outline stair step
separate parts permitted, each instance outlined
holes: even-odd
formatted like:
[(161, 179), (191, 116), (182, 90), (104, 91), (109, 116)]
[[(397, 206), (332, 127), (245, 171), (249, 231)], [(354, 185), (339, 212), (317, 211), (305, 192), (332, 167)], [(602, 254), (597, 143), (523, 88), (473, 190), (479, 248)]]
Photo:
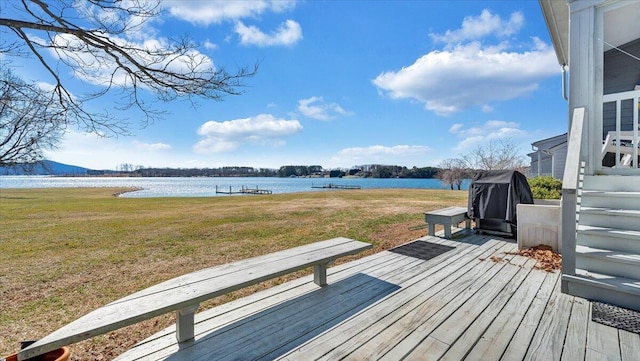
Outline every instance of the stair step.
[(640, 280), (631, 278), (612, 276), (593, 272), (576, 268), (576, 275), (562, 275), (563, 287), (570, 294), (585, 298), (592, 300), (604, 302), (635, 310), (640, 311)]
[(603, 227), (579, 225), (577, 228), (577, 244), (595, 248), (602, 248), (606, 249), (639, 254), (640, 252), (640, 231), (636, 231), (609, 227)]
[(584, 176), (583, 187), (585, 189), (594, 189), (606, 191), (610, 190), (619, 191), (628, 191), (635, 192), (640, 191), (639, 184), (640, 186), (640, 176), (605, 175), (605, 176)]
[(612, 216), (635, 217), (640, 217), (640, 210), (634, 210), (614, 208), (598, 207), (581, 207), (581, 213), (585, 213), (599, 215)]
[(640, 192), (632, 191), (610, 191), (594, 190), (590, 190), (582, 189), (582, 196), (606, 197), (610, 197), (633, 198), (640, 198)]
[(583, 190), (581, 197), (581, 207), (598, 207), (618, 209), (636, 210), (640, 210), (640, 192), (632, 191), (620, 191), (620, 192), (596, 190)]
[(581, 225), (598, 226), (603, 226), (634, 231), (640, 231), (640, 210), (632, 209), (625, 209), (605, 207), (601, 207), (581, 206), (580, 210), (579, 221)]
[(640, 254), (618, 251), (608, 249), (596, 248), (580, 245), (576, 246), (576, 267), (604, 274), (626, 277), (640, 277)]

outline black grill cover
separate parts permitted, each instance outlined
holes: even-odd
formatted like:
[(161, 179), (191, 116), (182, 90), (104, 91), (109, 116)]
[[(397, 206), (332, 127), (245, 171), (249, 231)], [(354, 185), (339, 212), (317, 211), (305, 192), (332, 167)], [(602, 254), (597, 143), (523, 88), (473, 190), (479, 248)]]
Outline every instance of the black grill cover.
[(517, 222), (516, 206), (520, 203), (533, 204), (533, 196), (525, 176), (520, 172), (509, 170), (495, 170), (493, 171), (477, 171), (473, 178), (469, 188), (468, 205), (468, 214), (470, 218), (483, 219), (499, 219), (516, 226)]

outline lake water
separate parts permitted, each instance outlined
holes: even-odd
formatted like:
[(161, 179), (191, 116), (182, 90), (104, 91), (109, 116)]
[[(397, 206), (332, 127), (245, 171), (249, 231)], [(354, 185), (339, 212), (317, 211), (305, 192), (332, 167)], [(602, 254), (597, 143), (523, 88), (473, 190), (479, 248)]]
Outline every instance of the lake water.
[[(340, 191), (335, 189), (320, 189), (311, 187), (331, 184), (349, 186), (359, 186), (363, 189), (399, 188), (404, 189), (449, 189), (437, 179), (389, 179), (367, 178), (308, 178), (248, 177), (172, 178), (162, 178), (156, 177), (148, 178), (108, 177), (59, 177), (37, 176), (0, 176), (0, 188), (44, 188), (67, 187), (129, 187), (141, 188), (140, 191), (125, 193), (121, 197), (190, 197), (229, 196), (224, 194), (216, 194), (216, 187), (221, 191), (238, 191), (243, 187), (264, 189), (271, 190), (274, 194), (281, 193), (290, 193), (314, 191)], [(463, 185), (463, 189), (469, 189), (467, 180)]]

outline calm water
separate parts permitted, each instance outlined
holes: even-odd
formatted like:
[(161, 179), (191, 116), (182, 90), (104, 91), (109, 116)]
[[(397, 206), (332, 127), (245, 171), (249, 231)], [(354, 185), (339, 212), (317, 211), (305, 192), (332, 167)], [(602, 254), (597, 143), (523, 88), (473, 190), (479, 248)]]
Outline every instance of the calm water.
[[(274, 193), (289, 193), (313, 191), (341, 191), (333, 189), (316, 189), (311, 186), (322, 186), (331, 183), (337, 185), (357, 185), (365, 189), (395, 188), (420, 189), (449, 189), (436, 179), (404, 179), (344, 178), (340, 179), (332, 178), (321, 179), (317, 178), (279, 178), (275, 177), (253, 178), (222, 177), (218, 178), (146, 178), (70, 177), (24, 176), (0, 176), (0, 188), (42, 188), (65, 187), (132, 187), (143, 188), (139, 191), (126, 193), (122, 197), (176, 197), (229, 196), (222, 194), (216, 194), (216, 186), (223, 191), (229, 191), (229, 186), (233, 192), (245, 188), (257, 188), (270, 190)], [(462, 187), (468, 190), (468, 181)]]

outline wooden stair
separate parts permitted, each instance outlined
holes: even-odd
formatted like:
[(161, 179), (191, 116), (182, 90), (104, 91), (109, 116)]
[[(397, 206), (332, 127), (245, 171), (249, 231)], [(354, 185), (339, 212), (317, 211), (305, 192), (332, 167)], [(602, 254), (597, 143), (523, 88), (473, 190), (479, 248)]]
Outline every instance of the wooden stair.
[(640, 176), (585, 176), (577, 213), (576, 266), (575, 275), (563, 275), (562, 281), (570, 294), (594, 300), (613, 304), (640, 311)]

